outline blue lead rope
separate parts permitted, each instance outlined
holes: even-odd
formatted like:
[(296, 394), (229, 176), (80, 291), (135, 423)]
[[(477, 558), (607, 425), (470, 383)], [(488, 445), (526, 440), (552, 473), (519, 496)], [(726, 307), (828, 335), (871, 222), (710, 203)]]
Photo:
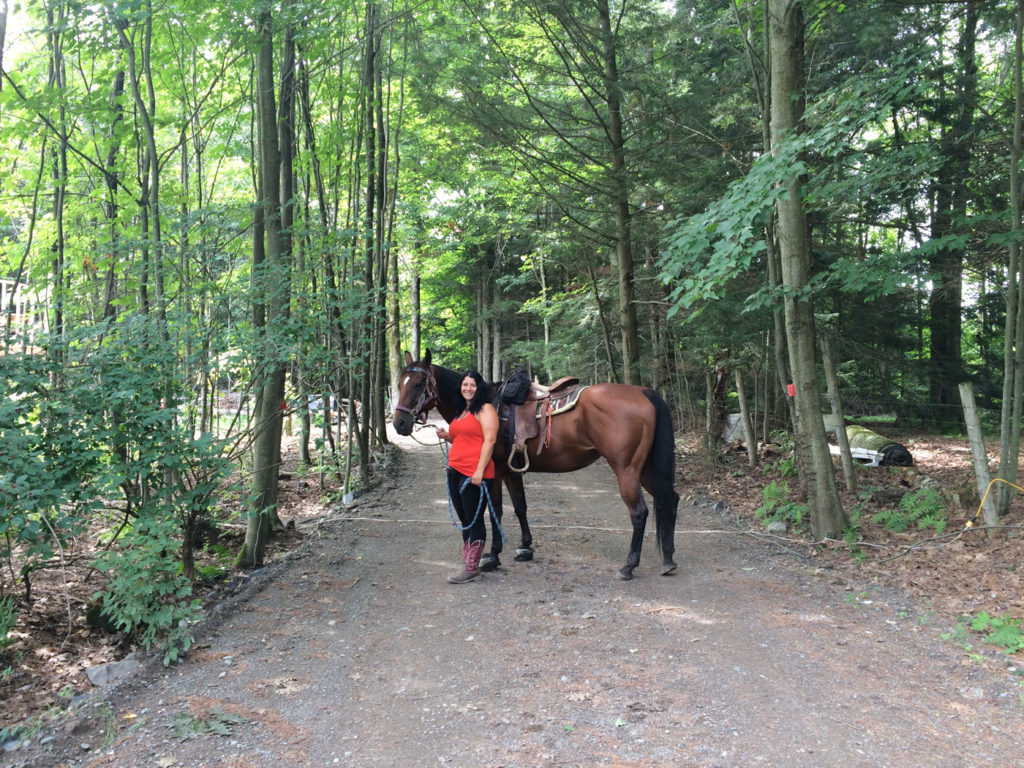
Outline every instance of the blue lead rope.
[[(493, 521), (503, 541), (507, 541), (507, 537), (495, 512), (487, 484), (482, 482), (480, 486), (482, 490), (475, 515), (469, 524), (464, 527), (460, 525), (454, 513), (450, 493), (448, 495), (448, 510), (452, 525), (461, 531), (469, 530), (477, 521), (484, 504), (485, 497)], [(448, 446), (444, 440), (440, 440), (440, 445), (445, 458), (445, 464), (447, 469)], [(471, 482), (471, 478), (467, 478), (460, 488), (460, 494), (467, 486)], [(446, 477), (446, 487), (448, 486)]]
[[(453, 525), (461, 531), (465, 531), (471, 528), (478, 520), (485, 501), (491, 514), (491, 518), (495, 525), (503, 541), (508, 540), (494, 511), (487, 484), (482, 482), (480, 487), (482, 491), (480, 495), (477, 510), (472, 520), (465, 526), (461, 526), (454, 513), (450, 493), (448, 497), (448, 508), (451, 521)], [(467, 478), (460, 488), (460, 494), (470, 483), (472, 478)]]

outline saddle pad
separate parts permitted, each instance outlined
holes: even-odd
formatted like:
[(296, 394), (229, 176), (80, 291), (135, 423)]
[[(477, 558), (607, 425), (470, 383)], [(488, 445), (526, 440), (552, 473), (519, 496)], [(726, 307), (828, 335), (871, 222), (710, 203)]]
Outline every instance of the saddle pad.
[[(588, 385), (584, 385), (575, 387), (556, 398), (552, 398), (550, 402), (550, 410), (546, 412), (551, 416), (557, 415), (568, 411), (575, 407), (579, 396), (582, 391), (586, 389)], [(536, 418), (540, 419), (544, 413), (544, 400), (538, 403), (536, 410)]]

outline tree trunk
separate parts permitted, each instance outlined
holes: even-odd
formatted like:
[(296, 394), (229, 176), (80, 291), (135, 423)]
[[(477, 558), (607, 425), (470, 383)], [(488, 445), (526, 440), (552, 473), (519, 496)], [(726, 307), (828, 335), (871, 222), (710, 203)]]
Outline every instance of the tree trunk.
[[(51, 328), (56, 338), (62, 341), (66, 339), (67, 332), (65, 311), (66, 293), (66, 265), (64, 219), (67, 188), (67, 163), (68, 141), (65, 99), (61, 97), (57, 127), (56, 145), (51, 158), (51, 175), (53, 182), (53, 212), (55, 233), (51, 249), (51, 263), (53, 318)], [(63, 54), (65, 18), (65, 7), (59, 3), (47, 8), (47, 40), (49, 51), (48, 86), (58, 92), (65, 91), (66, 85), (65, 60)]]
[(359, 466), (362, 482), (367, 482), (370, 468), (370, 440), (372, 428), (372, 385), (375, 369), (375, 361), (373, 356), (376, 297), (376, 287), (374, 270), (376, 251), (375, 224), (377, 185), (377, 139), (375, 113), (375, 73), (377, 56), (375, 31), (379, 9), (376, 3), (368, 2), (366, 6), (365, 33), (365, 68), (363, 74), (363, 89), (365, 98), (364, 130), (366, 179), (364, 189), (365, 198), (363, 212), (363, 280), (366, 293), (363, 317), (363, 338), (360, 342), (363, 353), (361, 357), (360, 384), (361, 417), (358, 429)]
[(1014, 489), (1005, 483), (1017, 483), (1024, 390), (1024, 277), (1021, 270), (1020, 236), (1022, 229), (1022, 214), (1020, 165), (1024, 125), (1024, 0), (1017, 0), (1014, 39), (1014, 120), (1009, 172), (1010, 186), (1011, 234), (1008, 258), (1008, 283), (1006, 291), (1006, 313), (1004, 329), (1004, 378), (1002, 394), (999, 477), (1007, 482), (1000, 484), (996, 509), (1000, 515), (1007, 514)]
[(614, 358), (611, 328), (601, 299), (599, 287), (593, 268), (588, 257), (584, 256), (590, 284), (593, 292), (599, 320), (602, 330), (602, 337), (609, 373), (609, 378), (614, 382), (621, 381), (616, 373), (617, 369)]
[(274, 51), (270, 14), (266, 12), (260, 14), (257, 24), (262, 44), (257, 55), (257, 106), (259, 129), (259, 174), (266, 262), (254, 265), (257, 295), (263, 297), (265, 320), (256, 330), (262, 330), (261, 364), (257, 375), (263, 378), (256, 384), (261, 393), (255, 415), (256, 432), (253, 447), (253, 496), (249, 513), (244, 547), (237, 563), (242, 567), (257, 567), (262, 565), (265, 548), (276, 514), (284, 398), (285, 366), (273, 352), (275, 345), (268, 339), (276, 329), (274, 324), (284, 320), (288, 304), (288, 270), (282, 237), (281, 182), (283, 174), (276, 117), (274, 86)]
[[(973, 118), (977, 100), (977, 71), (975, 52), (979, 16), (977, 0), (967, 0), (963, 31), (956, 53), (959, 66), (953, 68), (959, 78), (953, 94), (945, 97), (953, 117), (940, 143), (940, 150), (943, 160), (936, 180), (932, 238), (954, 234), (966, 215), (968, 203), (967, 176), (973, 144)], [(930, 268), (934, 283), (929, 300), (930, 353), (931, 371), (929, 390), (930, 402), (936, 421), (953, 421), (957, 402), (957, 383), (963, 379), (961, 344), (962, 332), (962, 302), (963, 252), (958, 246), (939, 248), (930, 261)]]
[(604, 66), (605, 90), (609, 115), (607, 135), (611, 150), (613, 188), (615, 212), (615, 236), (619, 294), (619, 316), (622, 345), (623, 383), (640, 384), (638, 366), (639, 361), (637, 312), (634, 297), (635, 289), (629, 196), (629, 187), (625, 171), (625, 137), (622, 121), (622, 88), (618, 73), (616, 36), (612, 26), (608, 0), (597, 0)]
[(418, 268), (413, 267), (410, 277), (410, 315), (409, 326), (411, 354), (415, 360), (419, 360), (421, 356), (421, 342), (420, 338), (421, 328), (421, 309), (420, 276)]
[(735, 373), (736, 390), (740, 409), (740, 418), (748, 455), (748, 466), (752, 469), (758, 466), (758, 446), (745, 392), (741, 368), (736, 368)]
[(976, 408), (972, 387), (970, 383), (960, 383), (959, 390), (967, 432), (972, 454), (972, 460), (979, 497), (982, 501), (983, 520), (987, 526), (998, 526), (998, 517), (995, 507), (993, 496), (990, 492), (990, 474), (987, 455), (982, 431)]
[(503, 342), (501, 328), (500, 316), (497, 310), (500, 306), (501, 292), (497, 282), (492, 282), (492, 300), (491, 305), (493, 310), (492, 315), (492, 355), (490, 369), (490, 380), (496, 382), (502, 380), (502, 361), (503, 351), (502, 346)]
[[(810, 519), (812, 535), (817, 539), (840, 537), (847, 523), (839, 498), (823, 423), (820, 397), (818, 392), (813, 309), (809, 300), (804, 294), (810, 279), (809, 230), (800, 195), (800, 180), (794, 176), (785, 181), (788, 191), (777, 203), (778, 229), (783, 284), (786, 289), (785, 308), (786, 335), (793, 377), (798, 418), (797, 438), (808, 440), (811, 466), (801, 469), (813, 473), (808, 485), (812, 490)], [(773, 150), (798, 129), (802, 111), (803, 77), (803, 18), (801, 4), (796, 0), (769, 0), (771, 56), (771, 129)]]
[[(142, 30), (141, 67), (137, 59), (135, 41), (128, 36), (128, 19), (118, 16), (113, 19), (120, 45), (127, 58), (127, 72), (133, 100), (140, 121), (145, 149), (143, 163), (143, 187), (140, 200), (144, 247), (143, 256), (145, 260), (144, 269), (152, 275), (155, 296), (157, 323), (162, 340), (166, 343), (170, 340), (167, 319), (162, 256), (162, 228), (160, 204), (160, 168), (154, 126), (156, 99), (151, 69), (152, 7), (147, 3)], [(148, 293), (143, 293), (144, 309), (148, 304)], [(146, 280), (140, 290), (146, 291)], [(143, 95), (143, 80), (147, 90)]]

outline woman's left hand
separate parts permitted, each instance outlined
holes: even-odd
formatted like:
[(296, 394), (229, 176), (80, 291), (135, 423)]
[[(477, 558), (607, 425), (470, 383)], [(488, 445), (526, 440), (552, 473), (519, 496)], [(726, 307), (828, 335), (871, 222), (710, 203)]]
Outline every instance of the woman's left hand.
[(483, 471), (479, 471), (474, 473), (471, 479), (472, 484), (476, 486), (481, 486), (483, 478)]

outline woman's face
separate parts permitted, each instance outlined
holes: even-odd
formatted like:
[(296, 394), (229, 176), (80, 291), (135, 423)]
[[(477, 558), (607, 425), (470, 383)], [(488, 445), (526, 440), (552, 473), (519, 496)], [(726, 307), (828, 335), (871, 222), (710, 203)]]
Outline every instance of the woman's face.
[(461, 388), (461, 394), (467, 402), (471, 400), (477, 391), (477, 385), (474, 379), (470, 376), (466, 376), (462, 381)]

